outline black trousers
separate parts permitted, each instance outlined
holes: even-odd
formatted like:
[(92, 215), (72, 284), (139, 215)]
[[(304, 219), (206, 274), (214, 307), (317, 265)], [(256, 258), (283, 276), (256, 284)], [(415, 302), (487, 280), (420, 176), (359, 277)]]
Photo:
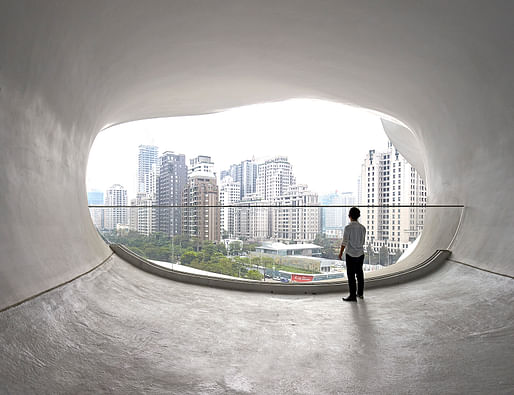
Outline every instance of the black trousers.
[[(349, 285), (349, 289), (350, 297), (356, 297), (356, 295), (362, 296), (364, 289), (364, 280), (363, 269), (364, 255), (357, 257), (353, 257), (347, 254), (346, 255), (346, 262), (347, 276)], [(358, 289), (357, 289), (355, 276), (357, 277)]]

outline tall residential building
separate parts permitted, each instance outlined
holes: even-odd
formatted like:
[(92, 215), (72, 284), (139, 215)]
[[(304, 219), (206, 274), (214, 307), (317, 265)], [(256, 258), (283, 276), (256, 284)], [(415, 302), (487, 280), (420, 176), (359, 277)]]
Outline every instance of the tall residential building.
[[(324, 235), (331, 238), (342, 238), (344, 227), (349, 223), (348, 214), (350, 207), (331, 207), (329, 208), (325, 207), (321, 209), (321, 230)], [(321, 204), (326, 205), (335, 205), (350, 206), (355, 204), (354, 194), (350, 192), (336, 192), (320, 197)]]
[[(220, 200), (220, 205), (225, 206), (234, 204), (240, 201), (240, 182), (235, 182), (231, 176), (226, 176), (221, 181), (219, 190)], [(221, 235), (225, 234), (230, 237), (234, 237), (235, 231), (235, 207), (223, 207), (220, 211), (220, 217)]]
[(138, 147), (137, 192), (136, 198), (130, 201), (130, 206), (137, 206), (137, 208), (129, 208), (129, 229), (145, 235), (148, 235), (158, 230), (157, 227), (157, 210), (149, 208), (157, 203), (157, 177), (159, 173), (158, 160), (158, 147), (151, 145), (141, 145)]
[[(157, 176), (156, 191), (156, 203), (160, 206), (180, 206), (182, 199), (182, 194), (187, 183), (187, 173), (188, 171), (185, 159), (185, 155), (166, 151), (159, 159), (159, 172)], [(156, 227), (158, 231), (170, 236), (181, 233), (181, 213), (182, 209), (178, 207), (166, 207), (160, 208), (156, 211), (157, 225)]]
[(190, 160), (190, 164), (188, 174), (188, 176), (199, 175), (205, 175), (209, 176), (216, 177), (214, 170), (214, 164), (211, 160), (211, 157), (203, 155), (201, 155)]
[(221, 172), (221, 180), (223, 180), (226, 176), (230, 176), (234, 182), (240, 182), (240, 199), (251, 193), (255, 193), (256, 189), (256, 184), (258, 168), (257, 164), (254, 158), (250, 160), (245, 160), (238, 164), (234, 164), (230, 166), (229, 170)]
[(272, 237), (273, 232), (272, 223), (272, 207), (260, 207), (263, 206), (269, 206), (273, 203), (271, 201), (263, 200), (254, 193), (246, 195), (238, 204), (240, 207), (236, 208), (235, 213), (234, 225), (235, 237), (245, 240), (247, 239), (254, 240), (266, 240)]
[(157, 194), (157, 180), (160, 170), (160, 166), (158, 162), (154, 164), (153, 163), (149, 172), (145, 174), (144, 178), (145, 192), (146, 195), (151, 198), (155, 198)]
[(273, 200), (277, 206), (272, 209), (273, 215), (273, 239), (280, 241), (303, 242), (308, 242), (315, 239), (320, 230), (320, 211), (319, 207), (294, 207), (297, 206), (314, 206), (318, 205), (318, 195), (308, 190), (307, 185), (292, 185), (287, 188), (282, 195)]
[(238, 167), (238, 178), (236, 181), (240, 182), (241, 188), (241, 193), (240, 197), (242, 198), (248, 195), (256, 192), (256, 184), (258, 169), (257, 164), (253, 158), (252, 160), (248, 160), (242, 161)]
[(129, 229), (131, 230), (147, 236), (156, 231), (156, 211), (153, 207), (156, 201), (148, 194), (141, 193), (137, 194), (135, 199), (131, 199), (130, 204), (132, 206), (137, 206), (137, 208), (129, 208)]
[(219, 206), (219, 192), (211, 158), (207, 156), (199, 156), (190, 161), (190, 169), (187, 184), (183, 191), (182, 198), (182, 203), (185, 207), (182, 210), (182, 232), (192, 237), (197, 237), (199, 240), (220, 241), (220, 207), (205, 207), (207, 206)]
[[(109, 230), (115, 230), (118, 225), (128, 225), (128, 209), (125, 207), (113, 207), (104, 209), (104, 229)], [(115, 184), (105, 191), (104, 204), (107, 206), (127, 206), (128, 202), (127, 191), (124, 187), (118, 184)]]
[(296, 183), (291, 164), (288, 161), (287, 157), (283, 156), (278, 156), (258, 165), (258, 170), (256, 182), (256, 193), (261, 199), (270, 200), (282, 196), (287, 188)]
[(148, 178), (148, 175), (152, 170), (157, 163), (158, 157), (158, 147), (151, 145), (139, 145), (138, 150), (138, 160), (137, 181), (138, 179), (137, 193), (149, 193), (151, 188), (156, 188), (151, 185), (151, 179)]
[[(377, 153), (372, 149), (368, 153), (361, 168), (361, 193), (363, 205), (425, 205), (427, 201), (427, 195), (424, 182), (417, 172), (399, 153), (390, 142), (387, 151)], [(399, 250), (403, 251), (416, 239), (423, 229), (425, 207), (375, 207), (371, 208), (361, 207), (361, 223), (367, 227), (366, 243), (371, 245), (376, 252), (384, 245), (392, 252)]]
[[(89, 209), (92, 220), (94, 225), (99, 229), (104, 229), (104, 208), (89, 208)], [(88, 205), (104, 205), (104, 192), (96, 190), (93, 190), (88, 192), (87, 191)]]
[[(320, 214), (319, 207), (308, 208), (295, 206), (318, 205), (318, 199), (317, 195), (309, 191), (306, 185), (296, 185), (296, 180), (293, 174), (292, 167), (286, 156), (277, 156), (258, 165), (254, 193), (247, 193), (238, 204), (234, 217), (234, 236), (243, 239), (261, 240), (272, 239), (279, 241), (294, 242), (313, 241), (320, 230)], [(251, 160), (241, 163), (241, 168), (251, 169)], [(237, 173), (237, 167), (232, 167), (226, 174)], [(279, 206), (293, 206), (292, 208)]]

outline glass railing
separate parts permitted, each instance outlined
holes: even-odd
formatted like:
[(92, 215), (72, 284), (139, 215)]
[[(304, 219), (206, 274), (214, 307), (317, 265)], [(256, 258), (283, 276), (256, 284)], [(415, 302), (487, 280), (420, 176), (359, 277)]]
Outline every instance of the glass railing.
[[(280, 283), (298, 283), (340, 280), (346, 278), (345, 254), (338, 259), (344, 228), (348, 222), (348, 206), (305, 205), (291, 206), (234, 204), (222, 206), (89, 206), (92, 219), (99, 232), (108, 243), (122, 244), (136, 254), (168, 269), (202, 275), (240, 279), (244, 281), (266, 281)], [(360, 206), (362, 217), (358, 220), (368, 229), (364, 249), (364, 271), (375, 271), (394, 264), (402, 258), (421, 234), (427, 213), (431, 210), (440, 209), (448, 210), (458, 219), (462, 205), (404, 205), (382, 206)]]

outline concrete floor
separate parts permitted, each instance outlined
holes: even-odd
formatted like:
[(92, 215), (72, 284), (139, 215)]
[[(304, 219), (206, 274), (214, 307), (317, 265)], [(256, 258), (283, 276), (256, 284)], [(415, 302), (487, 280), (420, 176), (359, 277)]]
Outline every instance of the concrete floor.
[(514, 390), (514, 280), (452, 263), (446, 263), (442, 269), (423, 279), (399, 286), (370, 290), (363, 302), (343, 303), (339, 294), (308, 296), (282, 296), (228, 291), (178, 283), (143, 272), (114, 257), (99, 269), (69, 284), (0, 314), (0, 393), (175, 393), (179, 394), (224, 393), (302, 394), (349, 393), (512, 394)]

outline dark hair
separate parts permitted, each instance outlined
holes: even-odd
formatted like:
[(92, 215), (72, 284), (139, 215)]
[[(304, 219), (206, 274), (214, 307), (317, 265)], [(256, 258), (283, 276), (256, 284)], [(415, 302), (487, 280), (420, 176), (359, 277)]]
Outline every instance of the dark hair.
[(353, 220), (357, 220), (360, 216), (360, 210), (356, 207), (352, 207), (349, 211), (349, 217)]

